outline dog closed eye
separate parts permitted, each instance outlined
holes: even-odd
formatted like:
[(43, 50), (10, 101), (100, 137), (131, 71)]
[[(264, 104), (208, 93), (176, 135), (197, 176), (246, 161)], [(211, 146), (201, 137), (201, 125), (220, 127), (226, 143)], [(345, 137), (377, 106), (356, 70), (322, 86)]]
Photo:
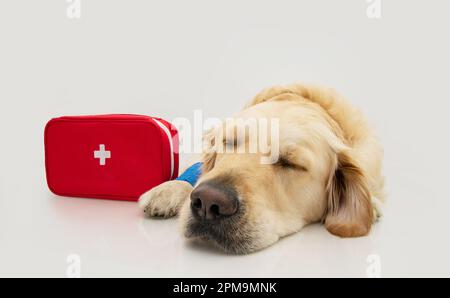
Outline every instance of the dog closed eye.
[(287, 169), (291, 169), (303, 171), (308, 171), (308, 170), (305, 166), (295, 163), (287, 157), (285, 156), (280, 156), (277, 162), (274, 164), (275, 166)]

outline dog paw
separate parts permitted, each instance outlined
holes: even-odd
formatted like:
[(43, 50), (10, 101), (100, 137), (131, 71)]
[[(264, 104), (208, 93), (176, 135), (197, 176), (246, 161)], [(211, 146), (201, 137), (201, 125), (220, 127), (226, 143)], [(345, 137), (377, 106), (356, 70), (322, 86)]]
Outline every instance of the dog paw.
[(139, 205), (147, 217), (161, 217), (168, 218), (177, 215), (183, 203), (189, 196), (193, 189), (193, 187), (185, 181), (173, 180), (164, 183), (152, 189), (141, 196), (139, 200)]

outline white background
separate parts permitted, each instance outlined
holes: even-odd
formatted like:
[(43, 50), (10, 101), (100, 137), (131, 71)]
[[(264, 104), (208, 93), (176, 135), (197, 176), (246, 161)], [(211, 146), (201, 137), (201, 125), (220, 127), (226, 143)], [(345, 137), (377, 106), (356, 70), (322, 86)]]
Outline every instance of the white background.
[[(0, 8), (0, 276), (66, 276), (68, 254), (80, 255), (82, 276), (216, 277), (301, 276), (367, 276), (369, 255), (375, 254), (380, 262), (381, 276), (450, 276), (449, 199), (449, 75), (450, 63), (449, 22), (450, 5), (448, 1), (382, 0), (382, 19), (368, 19), (366, 0), (254, 1), (142, 1), (82, 0), (81, 18), (77, 20), (66, 18), (66, 0), (31, 1), (1, 0)], [(45, 123), (52, 117), (64, 115), (119, 113), (135, 113), (161, 116), (169, 120), (178, 117), (193, 118), (194, 109), (201, 109), (206, 117), (226, 117), (237, 111), (262, 88), (296, 81), (311, 82), (336, 88), (365, 113), (378, 132), (385, 149), (385, 171), (389, 201), (383, 220), (375, 226), (370, 236), (356, 239), (340, 239), (331, 235), (321, 225), (313, 225), (265, 250), (248, 256), (229, 256), (208, 247), (188, 244), (180, 237), (176, 220), (152, 220), (143, 218), (135, 203), (56, 197), (47, 190), (44, 172), (43, 131)]]

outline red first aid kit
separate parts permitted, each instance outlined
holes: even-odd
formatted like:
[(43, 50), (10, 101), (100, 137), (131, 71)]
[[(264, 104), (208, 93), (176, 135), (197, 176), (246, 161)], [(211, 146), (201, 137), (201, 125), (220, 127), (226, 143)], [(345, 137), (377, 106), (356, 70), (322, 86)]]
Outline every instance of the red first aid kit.
[(48, 187), (55, 194), (65, 196), (137, 201), (140, 195), (163, 182), (178, 178), (178, 136), (176, 128), (163, 119), (147, 116), (118, 114), (116, 115), (84, 116), (69, 116), (52, 119), (47, 124), (45, 130), (45, 162)]

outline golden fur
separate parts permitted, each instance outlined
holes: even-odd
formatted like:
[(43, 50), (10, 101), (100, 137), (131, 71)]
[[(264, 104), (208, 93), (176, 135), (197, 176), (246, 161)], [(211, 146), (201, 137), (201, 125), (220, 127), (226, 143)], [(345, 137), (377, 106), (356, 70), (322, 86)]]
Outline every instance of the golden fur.
[[(205, 239), (228, 251), (236, 253), (248, 253), (271, 245), (280, 238), (298, 231), (305, 225), (314, 222), (322, 222), (332, 234), (343, 237), (355, 237), (367, 234), (376, 218), (380, 216), (380, 205), (384, 202), (383, 181), (381, 170), (383, 153), (380, 144), (361, 113), (333, 90), (319, 87), (295, 84), (285, 87), (274, 87), (263, 90), (235, 118), (276, 118), (280, 120), (280, 157), (283, 162), (272, 165), (262, 164), (259, 158), (261, 154), (218, 152), (217, 146), (226, 145), (230, 140), (216, 140), (214, 131), (207, 134), (210, 146), (203, 157), (203, 173), (198, 183), (214, 180), (232, 185), (239, 195), (239, 199), (244, 207), (242, 213), (234, 222), (218, 231), (221, 237), (193, 233), (188, 197), (193, 187), (178, 181), (170, 181), (142, 195), (140, 203), (144, 210), (159, 210), (146, 213), (151, 216), (159, 215), (170, 216), (179, 213), (183, 232), (187, 237)], [(231, 141), (236, 146), (246, 146), (246, 144), (237, 144)], [(225, 126), (217, 129), (231, 129)]]

